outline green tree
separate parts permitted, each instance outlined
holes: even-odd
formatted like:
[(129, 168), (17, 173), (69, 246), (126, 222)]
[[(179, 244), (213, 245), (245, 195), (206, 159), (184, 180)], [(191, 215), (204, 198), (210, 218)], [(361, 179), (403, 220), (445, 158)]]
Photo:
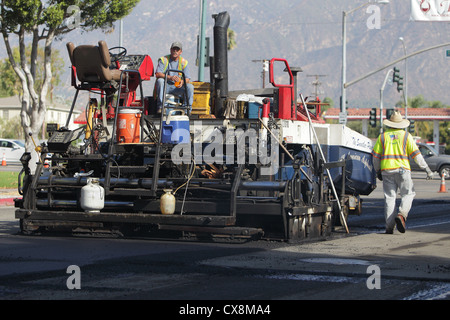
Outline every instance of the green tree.
[[(427, 101), (423, 95), (419, 95), (408, 99), (408, 104), (410, 108), (450, 108), (450, 106), (446, 105), (440, 101)], [(433, 133), (434, 127), (432, 121), (417, 121), (415, 125), (416, 129), (415, 130), (417, 135), (423, 138), (433, 141)], [(442, 122), (439, 126), (440, 143), (447, 143), (446, 149), (446, 153), (450, 155), (450, 133), (448, 129), (448, 122)], [(399, 101), (396, 105), (396, 107), (404, 107), (403, 101)]]
[[(60, 38), (76, 28), (88, 31), (100, 28), (105, 31), (111, 30), (115, 21), (129, 14), (140, 0), (110, 0), (106, 1), (90, 0), (54, 0), (50, 1), (34, 0), (0, 0), (0, 29), (5, 45), (8, 58), (15, 73), (21, 84), (21, 123), (26, 139), (26, 149), (30, 151), (34, 149), (33, 143), (29, 134), (37, 137), (45, 117), (47, 95), (51, 89), (52, 71), (51, 58), (53, 53), (52, 46), (55, 38)], [(43, 42), (44, 61), (42, 65), (43, 71), (41, 81), (38, 76), (38, 58), (39, 46)], [(14, 57), (10, 37), (16, 38), (19, 45), (19, 60)], [(30, 57), (26, 55), (27, 41), (31, 48)], [(36, 153), (32, 152), (33, 159), (30, 164), (36, 163)], [(37, 90), (34, 86), (39, 82), (41, 83)]]
[[(408, 106), (411, 108), (432, 107), (430, 108), (446, 108), (450, 107), (444, 104), (440, 101), (427, 101), (423, 95), (417, 95), (416, 97), (412, 97), (408, 98)], [(403, 100), (396, 102), (396, 107), (404, 107), (404, 102)]]
[[(21, 90), (21, 83), (19, 79), (16, 75), (8, 57), (0, 61), (0, 71), (2, 75), (0, 79), (0, 97), (5, 97), (17, 95), (20, 96)], [(51, 92), (60, 82), (60, 75), (62, 74), (64, 66), (64, 62), (60, 54), (59, 50), (54, 50), (51, 59), (51, 67), (54, 74), (50, 83), (51, 89), (47, 97), (51, 96)], [(38, 91), (42, 84), (43, 79), (42, 77), (44, 72), (43, 68), (44, 64), (44, 51), (38, 47), (36, 80), (33, 88)], [(19, 47), (13, 47), (13, 55), (17, 62), (20, 58)], [(31, 47), (27, 45), (26, 52), (28, 59), (31, 55)]]
[(14, 71), (9, 62), (9, 59), (5, 59), (0, 61), (0, 75), (1, 73), (0, 82), (0, 97), (8, 97), (18, 95), (20, 87), (20, 83)]
[(411, 98), (408, 99), (408, 101), (409, 107), (414, 108), (426, 107), (428, 106), (427, 102), (423, 96), (422, 95), (418, 95), (418, 96)]
[(326, 112), (329, 108), (333, 108), (334, 104), (334, 101), (329, 97), (325, 97), (322, 102), (325, 105), (321, 105), (321, 114), (326, 113)]
[(0, 136), (6, 139), (24, 139), (24, 136), (22, 128), (21, 130), (20, 118), (21, 117), (17, 116), (9, 120), (1, 119), (0, 120)]

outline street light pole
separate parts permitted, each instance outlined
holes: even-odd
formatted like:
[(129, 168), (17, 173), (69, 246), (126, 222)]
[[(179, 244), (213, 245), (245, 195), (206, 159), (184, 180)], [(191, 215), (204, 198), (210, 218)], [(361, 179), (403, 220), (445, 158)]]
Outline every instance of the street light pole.
[(384, 108), (383, 99), (383, 93), (388, 79), (393, 71), (393, 69), (390, 69), (387, 73), (385, 77), (384, 81), (380, 90), (380, 134), (384, 133), (383, 132), (383, 106)]
[(377, 0), (379, 1), (365, 3), (359, 6), (358, 7), (347, 12), (343, 11), (342, 16), (342, 54), (341, 87), (340, 123), (345, 125), (347, 123), (346, 100), (346, 85), (345, 87), (346, 81), (346, 17), (353, 12), (362, 8), (370, 4), (387, 4), (390, 2), (387, 0)]
[(389, 63), (358, 78), (347, 83), (345, 83), (345, 88), (347, 88), (355, 84), (356, 83), (361, 81), (385, 69), (402, 61), (403, 60), (408, 58), (425, 52), (428, 51), (447, 46), (450, 46), (450, 42), (446, 42), (448, 43), (445, 43), (426, 48), (407, 55), (393, 61), (389, 62)]

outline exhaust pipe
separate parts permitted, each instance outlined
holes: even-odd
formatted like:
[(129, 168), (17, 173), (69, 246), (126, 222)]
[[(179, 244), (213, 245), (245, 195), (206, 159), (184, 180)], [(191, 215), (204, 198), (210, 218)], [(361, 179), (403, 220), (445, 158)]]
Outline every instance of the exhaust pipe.
[(228, 95), (228, 83), (227, 42), (227, 32), (230, 22), (230, 17), (227, 11), (211, 16), (215, 19), (214, 32), (214, 70), (213, 74), (214, 80), (214, 113), (217, 118), (222, 117), (224, 108), (225, 101)]

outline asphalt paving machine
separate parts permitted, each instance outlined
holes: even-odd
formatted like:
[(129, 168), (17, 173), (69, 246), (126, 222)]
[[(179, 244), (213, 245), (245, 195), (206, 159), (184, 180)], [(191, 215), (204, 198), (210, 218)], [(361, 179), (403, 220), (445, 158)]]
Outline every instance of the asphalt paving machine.
[(144, 95), (142, 82), (151, 80), (154, 72), (153, 60), (147, 55), (129, 55), (125, 48), (117, 48), (120, 52), (115, 54), (102, 40), (96, 45), (75, 45), (69, 42), (67, 46), (72, 66), (72, 84), (75, 90), (72, 112), (80, 91), (90, 91), (90, 98), (85, 112), (86, 124), (75, 130), (67, 129), (71, 119), (72, 111), (65, 126), (54, 131), (46, 143), (41, 146), (41, 156), (34, 173), (29, 169), (30, 153), (25, 153), (22, 158), (23, 169), (19, 178), (19, 191), (24, 197), (16, 200), (16, 218), (20, 220), (21, 231), (26, 234), (39, 234), (49, 231), (68, 231), (74, 234), (161, 237), (174, 237), (186, 239), (218, 239), (237, 240), (259, 238), (291, 240), (325, 238), (338, 229), (348, 233), (346, 221), (348, 214), (361, 214), (361, 195), (369, 195), (376, 185), (371, 155), (372, 143), (368, 138), (340, 124), (326, 124), (320, 117), (320, 99), (308, 100), (297, 93), (297, 75), (299, 68), (290, 67), (287, 60), (275, 57), (269, 62), (271, 88), (229, 91), (226, 34), (230, 19), (227, 12), (214, 15), (214, 56), (211, 60), (211, 82), (194, 82), (194, 105), (188, 106), (184, 98), (164, 94), (162, 113), (156, 113), (155, 97)]

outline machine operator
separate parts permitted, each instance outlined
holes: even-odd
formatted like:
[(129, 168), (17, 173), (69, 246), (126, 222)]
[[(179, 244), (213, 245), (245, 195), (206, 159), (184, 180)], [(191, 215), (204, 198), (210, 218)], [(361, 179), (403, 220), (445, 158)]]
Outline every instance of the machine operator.
[(166, 94), (172, 94), (183, 97), (185, 94), (185, 85), (187, 90), (187, 101), (189, 108), (189, 114), (191, 110), (193, 102), (194, 88), (192, 84), (190, 84), (190, 74), (188, 65), (188, 61), (181, 56), (182, 52), (182, 43), (177, 41), (178, 42), (173, 42), (170, 48), (170, 54), (162, 57), (158, 60), (158, 64), (155, 72), (156, 80), (157, 109), (157, 113), (161, 112), (163, 99), (164, 81), (166, 70), (176, 70), (183, 71), (185, 78), (184, 80), (181, 74), (182, 73), (170, 71), (167, 77), (167, 83)]

